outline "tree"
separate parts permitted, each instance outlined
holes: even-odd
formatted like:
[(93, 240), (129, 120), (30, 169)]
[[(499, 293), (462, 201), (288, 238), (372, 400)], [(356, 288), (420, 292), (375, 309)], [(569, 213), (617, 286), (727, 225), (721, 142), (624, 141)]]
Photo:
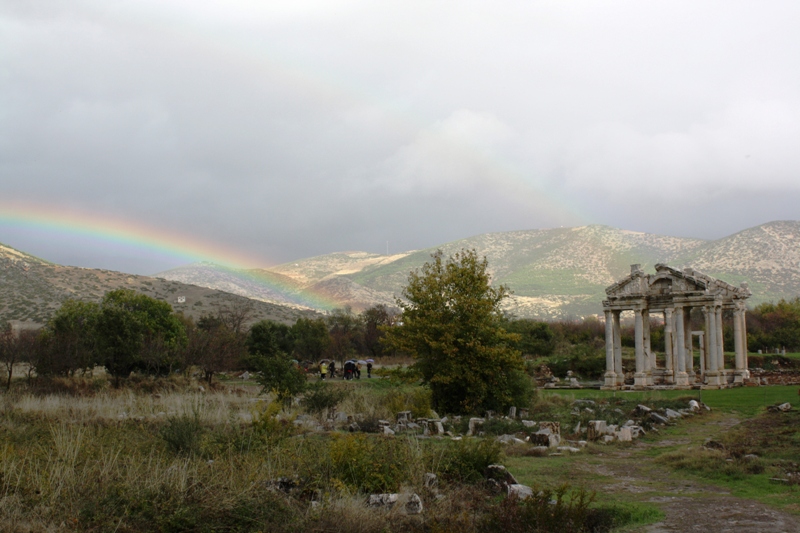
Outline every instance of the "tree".
[(431, 389), (434, 407), (442, 412), (469, 413), (485, 409), (502, 410), (512, 405), (522, 406), (529, 404), (531, 387), (529, 379), (522, 372), (523, 362), (520, 352), (512, 347), (520, 338), (502, 329), (501, 302), (510, 294), (505, 286), (492, 287), (486, 258), (479, 259), (476, 250), (462, 250), (444, 261), (442, 251), (437, 251), (421, 269), (410, 273), (403, 295), (406, 300), (398, 299), (397, 303), (403, 310), (402, 325), (386, 328), (385, 342), (391, 347), (410, 354), (416, 359), (415, 366)]
[(389, 311), (385, 305), (379, 304), (367, 309), (361, 313), (361, 319), (364, 329), (363, 340), (364, 351), (373, 357), (378, 357), (384, 355), (388, 355), (386, 352), (386, 347), (382, 341), (385, 334), (384, 328), (393, 325), (394, 321), (394, 314)]
[(46, 338), (49, 350), (43, 353), (44, 357), (37, 364), (37, 374), (44, 375), (68, 375), (73, 373), (77, 370), (89, 370), (94, 367), (97, 362), (96, 331), (97, 322), (100, 311), (100, 305), (92, 302), (84, 302), (70, 299), (65, 301), (48, 323), (46, 329)]
[[(168, 303), (125, 289), (119, 289), (107, 293), (102, 301), (96, 327), (98, 345), (101, 359), (107, 370), (115, 379), (115, 384), (135, 370), (147, 370), (159, 372), (169, 371), (175, 363), (179, 349), (185, 345), (186, 335), (183, 325)], [(158, 350), (149, 350), (153, 347), (158, 347)]]
[(291, 328), (291, 334), (294, 339), (294, 355), (299, 360), (305, 360), (318, 361), (323, 355), (330, 341), (330, 337), (326, 323), (323, 319), (319, 319), (299, 318)]
[(15, 334), (10, 324), (7, 324), (3, 330), (0, 330), (0, 361), (5, 367), (7, 374), (6, 390), (10, 390), (13, 375), (14, 365), (18, 363), (29, 362), (36, 347), (37, 332), (28, 330), (22, 330)]
[(271, 392), (275, 394), (277, 400), (286, 404), (295, 396), (305, 390), (307, 380), (305, 373), (291, 357), (281, 349), (281, 336), (286, 333), (280, 325), (265, 320), (254, 324), (249, 333), (247, 340), (247, 346), (250, 354), (248, 358), (249, 366), (258, 372), (256, 380), (262, 387), (262, 393)]
[(251, 354), (271, 355), (280, 352), (289, 354), (293, 352), (294, 344), (290, 329), (287, 325), (267, 320), (262, 320), (252, 325), (247, 336), (247, 348)]
[(359, 318), (353, 314), (349, 305), (342, 309), (334, 309), (332, 313), (327, 317), (327, 322), (329, 330), (329, 341), (326, 352), (327, 356), (342, 363), (346, 360), (355, 357), (363, 338), (363, 332)]
[(206, 381), (211, 384), (215, 373), (235, 368), (246, 354), (245, 341), (244, 335), (236, 332), (226, 323), (216, 317), (210, 316), (202, 316), (195, 325), (191, 320), (185, 325), (187, 338), (184, 361), (187, 365), (196, 365), (202, 370)]

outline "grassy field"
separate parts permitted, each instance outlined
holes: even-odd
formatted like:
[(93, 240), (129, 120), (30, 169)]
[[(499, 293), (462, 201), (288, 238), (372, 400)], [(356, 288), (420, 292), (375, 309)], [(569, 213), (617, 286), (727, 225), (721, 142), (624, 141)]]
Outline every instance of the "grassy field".
[[(190, 379), (135, 380), (117, 391), (102, 378), (66, 380), (33, 390), (21, 379), (10, 393), (0, 395), (0, 530), (14, 532), (65, 531), (350, 531), (363, 533), (390, 531), (530, 531), (513, 528), (534, 516), (544, 531), (566, 531), (564, 524), (576, 519), (571, 531), (623, 529), (670, 518), (656, 498), (673, 493), (678, 479), (724, 487), (733, 494), (796, 512), (797, 485), (769, 481), (786, 474), (800, 460), (796, 413), (765, 413), (765, 406), (798, 399), (796, 387), (745, 388), (714, 391), (666, 391), (660, 392), (540, 391), (530, 410), (532, 420), (559, 420), (566, 436), (576, 423), (596, 418), (622, 424), (640, 402), (655, 407), (681, 408), (692, 398), (702, 399), (713, 410), (652, 432), (635, 444), (590, 445), (576, 455), (531, 454), (531, 444), (501, 447), (493, 437), (510, 432), (524, 438), (528, 431), (519, 421), (499, 420), (486, 424), (483, 438), (424, 438), (415, 434), (381, 435), (380, 419), (393, 420), (397, 412), (409, 410), (417, 417), (430, 416), (430, 394), (422, 387), (392, 378), (330, 383), (285, 410), (259, 393), (256, 384), (230, 380), (209, 389)], [(537, 488), (542, 496), (523, 503), (505, 500), (483, 479), (486, 465), (503, 462), (520, 482)], [(402, 504), (389, 510), (364, 507), (367, 494), (384, 492), (419, 493), (427, 511), (420, 516), (405, 515)], [(591, 399), (597, 403), (591, 412), (575, 410), (575, 399)], [(466, 420), (451, 420), (445, 427), (456, 435), (466, 430)], [(632, 495), (617, 489), (620, 478), (641, 488)], [(436, 489), (424, 485), (425, 473), (435, 473), (440, 481)], [(724, 447), (708, 451), (701, 446), (710, 437)], [(337, 421), (328, 398), (340, 413), (353, 416)], [(360, 432), (347, 431), (354, 419)], [(750, 453), (759, 455), (756, 461), (741, 458)]]

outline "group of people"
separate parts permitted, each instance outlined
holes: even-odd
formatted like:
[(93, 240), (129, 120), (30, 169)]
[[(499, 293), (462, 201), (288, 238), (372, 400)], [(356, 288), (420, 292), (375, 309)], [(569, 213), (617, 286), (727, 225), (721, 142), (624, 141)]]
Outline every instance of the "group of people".
[[(343, 364), (343, 379), (347, 380), (361, 378), (361, 367), (362, 365), (360, 361), (348, 360)], [(324, 360), (319, 363), (320, 379), (324, 380), (328, 377), (333, 378), (336, 376), (336, 365), (335, 361)], [(372, 378), (371, 374), (373, 366), (373, 361), (371, 360), (366, 361), (367, 377)]]

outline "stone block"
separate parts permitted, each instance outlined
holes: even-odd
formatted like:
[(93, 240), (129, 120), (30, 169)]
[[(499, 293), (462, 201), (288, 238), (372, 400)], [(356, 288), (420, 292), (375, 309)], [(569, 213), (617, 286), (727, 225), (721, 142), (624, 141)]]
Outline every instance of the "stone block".
[(507, 497), (512, 497), (513, 496), (520, 499), (525, 499), (533, 496), (533, 491), (531, 487), (519, 484), (511, 484), (507, 486)]
[(391, 494), (388, 493), (384, 494), (373, 494), (368, 497), (367, 504), (368, 506), (373, 507), (393, 506), (399, 499), (399, 494)]
[(410, 495), (404, 507), (406, 514), (411, 515), (421, 514), (423, 511), (423, 504), (421, 498), (415, 493)]
[(622, 442), (631, 442), (633, 437), (632, 436), (632, 432), (630, 427), (623, 427), (618, 430), (615, 434), (616, 439)]
[(541, 421), (538, 426), (542, 429), (549, 429), (554, 434), (560, 435), (560, 422), (545, 421)]
[(469, 427), (467, 435), (470, 436), (475, 435), (478, 427), (483, 425), (485, 422), (485, 418), (470, 418), (469, 423)]

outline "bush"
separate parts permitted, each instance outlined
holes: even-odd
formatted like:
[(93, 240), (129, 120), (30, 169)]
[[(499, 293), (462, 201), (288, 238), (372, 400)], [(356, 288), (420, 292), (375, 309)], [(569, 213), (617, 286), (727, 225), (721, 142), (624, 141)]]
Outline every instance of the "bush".
[(431, 471), (437, 471), (447, 480), (469, 483), (476, 482), (482, 479), (488, 466), (499, 463), (501, 457), (502, 449), (501, 444), (489, 439), (468, 439), (470, 440), (448, 441), (443, 448), (434, 451), (428, 458)]
[(199, 413), (196, 409), (192, 414), (185, 413), (180, 416), (168, 418), (166, 426), (161, 429), (160, 434), (161, 438), (165, 441), (169, 449), (175, 453), (188, 455), (198, 453), (200, 448), (200, 444), (203, 430), (200, 420)]
[(408, 468), (411, 463), (410, 448), (407, 441), (400, 439), (389, 439), (358, 434), (350, 435), (333, 435), (329, 448), (332, 485), (339, 485), (356, 492), (376, 493), (397, 492), (402, 484), (408, 481)]
[(310, 413), (321, 413), (326, 410), (334, 409), (347, 395), (348, 391), (340, 388), (336, 388), (329, 385), (322, 381), (318, 381), (309, 385), (304, 396), (301, 400), (301, 405)]
[(404, 390), (399, 388), (395, 388), (391, 390), (382, 398), (381, 402), (384, 407), (394, 415), (403, 411), (411, 411), (413, 418), (425, 418), (429, 416), (431, 412), (432, 395), (429, 388), (416, 387), (409, 390)]
[(594, 494), (581, 489), (570, 491), (566, 485), (556, 489), (534, 490), (534, 495), (524, 500), (512, 497), (491, 508), (481, 521), (479, 531), (489, 533), (499, 532), (506, 533), (573, 533), (589, 531), (609, 531), (611, 526), (606, 524), (600, 524), (603, 528), (590, 528), (590, 519), (592, 515), (589, 506), (594, 499)]

